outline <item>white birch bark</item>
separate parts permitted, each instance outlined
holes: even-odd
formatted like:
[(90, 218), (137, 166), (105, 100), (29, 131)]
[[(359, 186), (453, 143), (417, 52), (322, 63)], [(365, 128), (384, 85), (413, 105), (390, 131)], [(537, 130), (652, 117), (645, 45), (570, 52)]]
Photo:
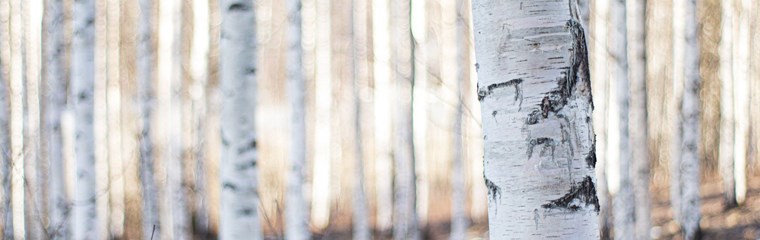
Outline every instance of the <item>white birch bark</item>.
[(596, 195), (594, 166), (596, 162), (592, 121), (592, 103), (585, 36), (574, 1), (549, 2), (493, 1), (473, 1), (475, 45), (479, 69), (479, 82), (478, 93), (483, 116), (485, 181), (489, 191), (489, 230), (491, 239), (514, 238), (545, 238), (590, 239), (599, 238), (598, 219), (599, 203)]
[(154, 79), (154, 60), (152, 20), (154, 2), (151, 0), (140, 0), (139, 4), (140, 12), (138, 25), (137, 48), (137, 58), (136, 73), (138, 80), (137, 93), (141, 118), (140, 121), (142, 128), (139, 135), (140, 157), (140, 178), (142, 190), (142, 239), (161, 239), (161, 227), (159, 223), (158, 194), (158, 188), (156, 184), (153, 148), (153, 142), (151, 137), (153, 110), (155, 105), (153, 85)]
[(396, 108), (394, 118), (394, 143), (393, 147), (394, 167), (394, 177), (393, 238), (397, 240), (406, 239), (420, 239), (417, 223), (415, 162), (412, 128), (412, 99), (414, 80), (413, 56), (414, 46), (411, 36), (411, 21), (410, 0), (394, 0), (390, 2), (391, 20), (391, 31), (394, 39), (392, 47), (392, 60), (394, 72), (395, 89), (394, 104)]
[(331, 175), (332, 168), (331, 164), (332, 156), (332, 116), (333, 108), (332, 71), (331, 16), (331, 0), (317, 0), (315, 4), (316, 14), (315, 18), (316, 24), (316, 37), (315, 55), (316, 59), (315, 80), (315, 126), (314, 135), (315, 139), (312, 181), (312, 191), (310, 216), (312, 225), (319, 229), (325, 228), (329, 222), (330, 216), (330, 198), (332, 190)]
[(615, 103), (618, 108), (618, 127), (617, 131), (619, 138), (618, 146), (610, 146), (617, 147), (619, 156), (618, 161), (618, 177), (619, 185), (617, 193), (613, 197), (613, 202), (614, 235), (615, 239), (633, 239), (635, 234), (634, 229), (634, 198), (630, 171), (632, 155), (629, 136), (629, 115), (630, 85), (628, 77), (627, 34), (626, 1), (622, 0), (614, 0), (610, 2), (610, 22), (611, 32), (609, 41), (610, 53), (612, 56), (612, 76), (611, 81), (615, 81), (616, 90), (616, 96)]
[(122, 141), (121, 96), (121, 61), (120, 57), (121, 45), (121, 1), (117, 0), (109, 0), (107, 3), (106, 19), (107, 25), (106, 42), (107, 50), (105, 51), (106, 65), (106, 85), (105, 89), (106, 95), (106, 125), (109, 133), (106, 140), (108, 156), (107, 157), (107, 166), (109, 178), (108, 185), (108, 204), (109, 210), (107, 232), (110, 237), (120, 238), (124, 236), (126, 203), (125, 200), (125, 166), (122, 151), (123, 145)]
[[(684, 68), (684, 57), (685, 45), (684, 40), (684, 31), (685, 19), (680, 16), (684, 15), (682, 7), (673, 7), (672, 12), (673, 35), (672, 39), (673, 49), (673, 56), (672, 95), (671, 103), (668, 107), (671, 112), (676, 113), (680, 112), (683, 92), (683, 77), (684, 71), (679, 70)], [(680, 224), (681, 219), (681, 206), (682, 198), (680, 182), (681, 176), (680, 161), (681, 151), (681, 137), (680, 130), (681, 118), (680, 114), (672, 114), (668, 117), (672, 119), (670, 124), (672, 128), (670, 160), (669, 166), (670, 180), (670, 203), (673, 214), (673, 220)], [(674, 6), (681, 6), (685, 0), (673, 0)]]
[(363, 133), (362, 114), (361, 86), (360, 85), (361, 81), (368, 78), (367, 49), (368, 26), (366, 21), (368, 10), (366, 0), (352, 0), (352, 7), (351, 23), (352, 33), (353, 86), (354, 116), (354, 138), (355, 144), (354, 169), (352, 218), (353, 236), (353, 240), (369, 240), (371, 237), (371, 232), (369, 224), (369, 212), (365, 188), (365, 177), (364, 173), (365, 165)]
[(451, 178), (452, 184), (452, 199), (451, 240), (462, 240), (466, 238), (467, 229), (466, 200), (465, 166), (464, 162), (463, 143), (463, 125), (464, 97), (465, 85), (464, 72), (467, 68), (463, 67), (468, 65), (464, 57), (465, 46), (464, 41), (466, 34), (463, 11), (465, 6), (463, 0), (456, 0), (454, 7), (454, 15), (456, 19), (456, 40), (455, 38), (456, 60), (457, 64), (455, 78), (457, 83), (456, 88), (457, 102), (454, 122), (453, 127), (453, 161), (451, 166), (452, 174)]
[(737, 204), (742, 205), (746, 199), (747, 189), (747, 174), (746, 170), (747, 162), (747, 151), (749, 135), (749, 76), (748, 74), (750, 61), (749, 48), (750, 43), (749, 34), (749, 8), (750, 4), (748, 0), (736, 0), (734, 5), (739, 16), (735, 16), (735, 34), (733, 50), (733, 81), (734, 126), (734, 172), (735, 194)]
[(95, 25), (95, 1), (91, 0), (74, 1), (72, 14), (74, 30), (71, 53), (71, 94), (70, 98), (73, 102), (73, 107), (75, 126), (75, 136), (76, 180), (72, 211), (72, 239), (95, 239), (98, 235), (97, 229), (99, 224), (96, 206), (96, 186), (94, 136), (93, 116), (94, 102), (94, 77), (95, 71), (94, 67)]
[[(13, 217), (11, 205), (11, 150), (10, 133), (9, 129), (10, 125), (10, 114), (9, 103), (10, 95), (8, 90), (5, 72), (3, 68), (6, 60), (3, 54), (0, 58), (0, 182), (2, 185), (0, 188), (0, 221), (3, 227), (0, 229), (3, 239), (13, 239)], [(0, 41), (4, 40), (0, 34)]]
[(683, 31), (683, 39), (676, 39), (684, 44), (683, 59), (683, 68), (674, 71), (683, 71), (683, 94), (680, 106), (680, 124), (677, 130), (681, 140), (680, 146), (682, 155), (676, 157), (678, 162), (680, 193), (680, 205), (678, 209), (680, 217), (681, 230), (685, 239), (699, 238), (700, 204), (699, 188), (700, 180), (698, 148), (699, 138), (699, 116), (700, 112), (699, 99), (700, 80), (699, 75), (699, 50), (697, 34), (696, 0), (676, 1), (674, 8), (683, 8), (683, 15), (675, 15), (674, 19), (679, 18), (684, 19), (683, 29), (674, 28), (674, 31)]
[(219, 233), (221, 239), (262, 239), (262, 230), (259, 224), (258, 209), (259, 201), (257, 165), (258, 158), (254, 120), (256, 93), (256, 46), (254, 2), (249, 0), (222, 0), (219, 4), (222, 18), (221, 27), (220, 56), (220, 89), (222, 97), (221, 112), (221, 138), (222, 148), (221, 169), (220, 174), (221, 178), (220, 227)]
[(634, 228), (635, 238), (641, 240), (650, 239), (651, 217), (651, 203), (649, 191), (649, 181), (650, 173), (647, 114), (646, 75), (646, 61), (645, 50), (646, 0), (629, 0), (626, 7), (628, 43), (627, 48), (629, 69), (628, 73), (630, 84), (629, 128), (631, 152), (631, 177), (633, 186), (635, 223)]
[(14, 239), (24, 239), (26, 235), (24, 209), (25, 200), (24, 173), (23, 167), (25, 154), (23, 150), (24, 146), (24, 121), (23, 123), (24, 102), (23, 98), (24, 94), (23, 88), (24, 78), (24, 45), (23, 36), (22, 7), (23, 1), (18, 0), (16, 1), (9, 1), (9, 28), (10, 56), (8, 89), (9, 93), (9, 110), (10, 125), (8, 129), (10, 138), (10, 193), (8, 197), (12, 200), (10, 208), (12, 218), (10, 218), (12, 227), (10, 236)]
[(304, 197), (303, 185), (305, 181), (305, 164), (306, 158), (305, 91), (306, 84), (304, 79), (302, 62), (303, 50), (301, 42), (301, 0), (287, 0), (287, 7), (289, 26), (287, 38), (288, 40), (287, 61), (286, 65), (288, 78), (287, 82), (288, 94), (291, 106), (291, 136), (290, 167), (288, 171), (287, 186), (285, 233), (286, 239), (302, 240), (311, 238), (308, 222), (308, 207)]
[(600, 239), (608, 239), (612, 238), (611, 233), (612, 222), (611, 209), (611, 200), (608, 185), (607, 164), (609, 160), (606, 156), (608, 147), (608, 108), (610, 85), (607, 63), (609, 59), (609, 54), (607, 50), (607, 33), (609, 32), (607, 27), (608, 17), (609, 2), (597, 0), (593, 3), (594, 9), (592, 31), (593, 35), (587, 35), (591, 39), (596, 39), (590, 42), (591, 50), (594, 56), (590, 59), (591, 67), (593, 68), (592, 79), (595, 110), (593, 114), (595, 134), (597, 134), (596, 143), (596, 154), (603, 157), (598, 159), (596, 166), (597, 183), (596, 188), (600, 206)]
[(40, 68), (41, 26), (42, 0), (27, 0), (22, 3), (23, 27), (23, 38), (24, 84), (25, 97), (24, 118), (24, 163), (23, 167), (24, 175), (25, 213), (26, 239), (38, 239), (44, 236), (43, 216), (44, 210), (43, 204), (44, 192), (42, 188), (46, 174), (44, 166), (41, 161), (40, 148), (40, 115)]
[(44, 24), (47, 32), (46, 38), (45, 61), (47, 91), (46, 92), (46, 127), (45, 132), (47, 140), (47, 154), (49, 171), (48, 194), (48, 211), (49, 217), (47, 231), (47, 236), (52, 239), (69, 239), (68, 219), (70, 204), (69, 200), (64, 190), (65, 178), (65, 169), (63, 161), (63, 151), (61, 125), (62, 113), (66, 106), (66, 84), (64, 54), (65, 45), (63, 33), (64, 29), (63, 0), (47, 0), (46, 4)]
[(721, 108), (720, 129), (719, 156), (719, 166), (724, 188), (723, 199), (725, 208), (732, 208), (738, 206), (735, 193), (734, 163), (734, 130), (735, 123), (734, 114), (734, 87), (733, 64), (734, 57), (733, 44), (733, 32), (734, 25), (733, 21), (734, 7), (732, 1), (725, 1), (721, 3), (721, 37), (719, 45), (720, 65), (721, 89), (720, 110)]
[(191, 73), (193, 80), (190, 90), (192, 102), (192, 125), (190, 126), (195, 135), (193, 141), (194, 177), (194, 191), (192, 191), (194, 201), (195, 217), (194, 228), (198, 236), (206, 238), (210, 238), (210, 226), (208, 202), (209, 198), (207, 189), (206, 164), (207, 157), (205, 149), (206, 144), (207, 108), (208, 61), (209, 55), (210, 37), (209, 26), (210, 15), (209, 2), (205, 0), (193, 0), (193, 36), (191, 52)]

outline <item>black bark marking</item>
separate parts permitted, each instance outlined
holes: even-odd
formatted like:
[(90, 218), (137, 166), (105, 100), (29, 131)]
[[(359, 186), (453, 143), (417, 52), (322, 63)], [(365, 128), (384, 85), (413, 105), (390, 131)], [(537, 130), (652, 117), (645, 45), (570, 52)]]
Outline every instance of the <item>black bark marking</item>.
[(477, 63), (474, 64), (476, 72), (480, 71), (479, 70), (479, 64)]
[(484, 98), (488, 96), (493, 93), (493, 90), (510, 86), (514, 86), (516, 92), (514, 101), (520, 100), (520, 108), (522, 103), (522, 93), (521, 84), (523, 80), (519, 78), (513, 79), (508, 81), (489, 85), (483, 89), (479, 88), (478, 93), (478, 100), (482, 102)]
[(528, 144), (528, 149), (527, 151), (528, 159), (530, 159), (534, 150), (534, 149), (537, 145), (541, 145), (550, 146), (554, 149), (554, 140), (550, 138), (547, 138), (543, 137), (541, 138), (531, 139)]
[(582, 93), (588, 94), (588, 100), (593, 110), (593, 104), (591, 92), (591, 87), (590, 74), (588, 60), (588, 53), (586, 39), (582, 24), (579, 22), (572, 19), (566, 23), (566, 27), (569, 28), (573, 41), (573, 45), (570, 58), (571, 62), (570, 70), (568, 69), (566, 90), (568, 95), (570, 95), (579, 81), (582, 85)]
[(243, 208), (238, 211), (239, 215), (244, 216), (250, 216), (254, 213), (254, 209), (252, 208)]
[(487, 178), (484, 177), (486, 186), (488, 188), (489, 192), (489, 196), (495, 201), (500, 198), (501, 194), (501, 188)]
[(586, 206), (593, 206), (595, 211), (598, 213), (600, 211), (600, 207), (594, 184), (590, 176), (586, 176), (583, 181), (572, 185), (568, 193), (556, 200), (551, 200), (547, 203), (542, 205), (543, 208), (548, 209), (563, 209), (573, 211), (577, 211)]
[(228, 8), (228, 10), (232, 12), (237, 11), (246, 11), (250, 10), (250, 6), (246, 5), (248, 4), (240, 3), (232, 3)]
[(245, 74), (252, 75), (254, 75), (256, 72), (256, 68), (252, 66), (248, 66), (250, 67), (246, 67), (245, 72), (246, 70)]
[(588, 154), (585, 159), (588, 167), (594, 169), (597, 161), (596, 154), (596, 136), (594, 136), (591, 147)]
[(237, 191), (237, 187), (234, 183), (230, 182), (226, 182), (222, 184), (224, 189), (229, 189), (233, 191)]
[(89, 94), (87, 92), (83, 91), (78, 94), (78, 99), (81, 101), (87, 100), (89, 98)]
[(249, 168), (254, 168), (257, 166), (257, 162), (255, 161), (247, 161), (249, 162), (238, 164), (237, 163), (236, 168), (238, 171), (242, 171), (245, 170)]

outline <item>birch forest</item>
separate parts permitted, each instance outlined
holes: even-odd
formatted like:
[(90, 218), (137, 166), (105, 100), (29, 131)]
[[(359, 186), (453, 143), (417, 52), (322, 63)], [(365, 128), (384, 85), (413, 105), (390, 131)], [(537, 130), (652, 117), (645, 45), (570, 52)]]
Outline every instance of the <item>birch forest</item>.
[(0, 0), (0, 239), (162, 239), (294, 239), (415, 240), (428, 239), (760, 239), (760, 0), (104, 0)]

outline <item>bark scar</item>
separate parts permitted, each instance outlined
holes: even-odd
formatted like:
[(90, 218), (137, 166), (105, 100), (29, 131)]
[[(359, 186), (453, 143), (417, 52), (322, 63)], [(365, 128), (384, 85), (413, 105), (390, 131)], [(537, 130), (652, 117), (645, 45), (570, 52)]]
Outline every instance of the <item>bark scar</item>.
[(548, 209), (563, 209), (571, 211), (577, 211), (586, 206), (593, 206), (595, 211), (598, 213), (600, 211), (600, 207), (593, 181), (590, 176), (586, 176), (582, 182), (580, 183), (573, 184), (567, 194), (555, 200), (551, 200), (547, 203), (542, 205), (543, 208)]
[(499, 83), (491, 84), (486, 87), (478, 89), (478, 100), (482, 102), (486, 97), (492, 94), (495, 89), (498, 89), (513, 86), (515, 89), (515, 96), (514, 100), (516, 103), (519, 99), (519, 108), (521, 109), (522, 102), (523, 98), (522, 93), (522, 89), (521, 85), (524, 80), (520, 78), (516, 78), (518, 79), (513, 79), (508, 81)]

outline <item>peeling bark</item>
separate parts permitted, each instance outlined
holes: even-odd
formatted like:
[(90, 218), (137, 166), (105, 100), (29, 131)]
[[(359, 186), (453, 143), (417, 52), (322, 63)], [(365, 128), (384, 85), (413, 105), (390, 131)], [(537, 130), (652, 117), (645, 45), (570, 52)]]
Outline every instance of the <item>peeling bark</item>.
[(247, 0), (223, 0), (219, 3), (222, 18), (221, 27), (220, 56), (220, 91), (222, 97), (221, 112), (221, 175), (220, 228), (219, 233), (221, 239), (261, 239), (263, 233), (259, 223), (258, 208), (259, 203), (258, 182), (258, 170), (256, 165), (258, 157), (254, 119), (255, 112), (256, 86), (256, 44), (254, 2)]
[[(489, 226), (491, 239), (512, 238), (599, 238), (598, 221), (599, 203), (596, 194), (594, 138), (591, 115), (593, 109), (585, 34), (581, 24), (575, 0), (558, 2), (488, 1), (473, 1), (475, 44), (478, 63), (479, 87), (485, 139), (484, 175), (489, 193)], [(514, 91), (498, 91), (491, 86), (520, 86)]]

